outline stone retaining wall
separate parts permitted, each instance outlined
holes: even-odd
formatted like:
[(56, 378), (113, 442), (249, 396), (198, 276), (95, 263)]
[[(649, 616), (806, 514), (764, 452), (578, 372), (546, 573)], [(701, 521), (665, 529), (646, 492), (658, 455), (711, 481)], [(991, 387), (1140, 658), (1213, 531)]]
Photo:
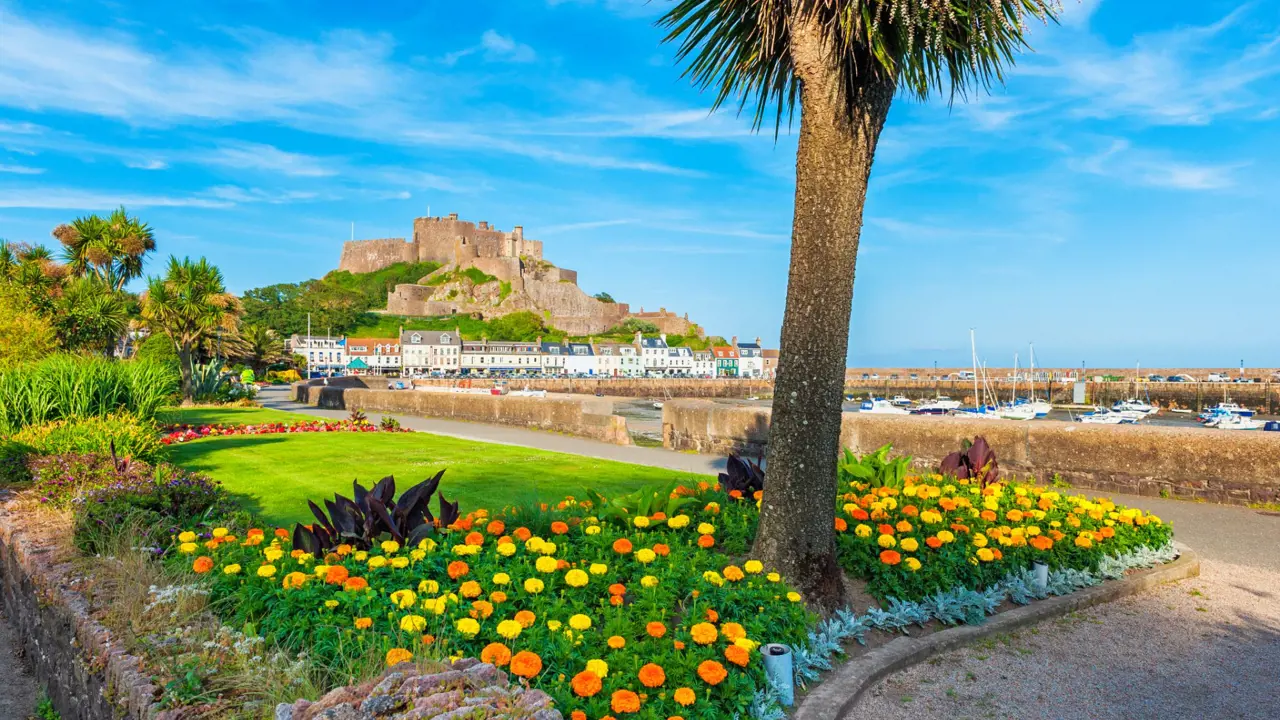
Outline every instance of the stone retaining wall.
[[(703, 379), (683, 378), (661, 379), (635, 378), (568, 378), (514, 379), (507, 381), (510, 388), (526, 388), (556, 393), (593, 395), (598, 391), (607, 396), (653, 398), (744, 398), (773, 394), (773, 381), (752, 379)], [(414, 381), (415, 385), (426, 386), (455, 387), (460, 381), (456, 379), (420, 379)], [(492, 379), (475, 379), (470, 381), (472, 387), (492, 387)]]
[(363, 387), (344, 387), (315, 385), (311, 382), (294, 384), (293, 398), (308, 405), (331, 409), (354, 409), (383, 413), (393, 413), (521, 427), (569, 434), (619, 445), (631, 445), (631, 440), (625, 417), (613, 415), (611, 401), (591, 398), (569, 398), (502, 396), (462, 393), (406, 390), (376, 390)]
[[(922, 467), (933, 467), (966, 438), (983, 435), (996, 451), (1002, 470), (1033, 475), (1045, 482), (1056, 474), (1075, 487), (1152, 496), (1160, 495), (1239, 504), (1280, 501), (1280, 433), (1211, 431), (1199, 428), (1176, 428), (1149, 426), (1094, 426), (1042, 420), (1029, 423), (1001, 422), (930, 416), (898, 416), (845, 413), (842, 422), (842, 444), (861, 454), (891, 443), (896, 452), (913, 456)], [(733, 452), (762, 456), (767, 443), (770, 411), (763, 408), (731, 407), (707, 401), (679, 400), (664, 404), (663, 437), (666, 448), (720, 454)]]
[(63, 720), (115, 720), (122, 717), (138, 720), (154, 719), (158, 711), (152, 700), (156, 689), (140, 670), (140, 662), (115, 645), (111, 632), (91, 617), (87, 600), (76, 589), (76, 569), (59, 554), (64, 552), (55, 538), (70, 536), (69, 522), (53, 515), (13, 509), (11, 500), (0, 507), (0, 599), (9, 622), (15, 627), (21, 653)]

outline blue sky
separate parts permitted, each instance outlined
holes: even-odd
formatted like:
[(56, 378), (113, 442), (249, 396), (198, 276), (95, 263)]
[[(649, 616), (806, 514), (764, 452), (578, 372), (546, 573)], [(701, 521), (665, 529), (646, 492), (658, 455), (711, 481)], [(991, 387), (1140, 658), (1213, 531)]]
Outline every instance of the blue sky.
[[(51, 243), (55, 224), (123, 203), (155, 227), (162, 254), (205, 255), (222, 267), (233, 290), (319, 276), (333, 268), (354, 221), (356, 237), (405, 237), (415, 215), (457, 213), (545, 241), (548, 260), (578, 270), (581, 286), (640, 306), (686, 312), (714, 333), (777, 340), (784, 298), (794, 175), (794, 135), (755, 134), (732, 111), (708, 114), (709, 98), (683, 80), (652, 21), (668, 4), (661, 0), (497, 0), (460, 3), (390, 2), (255, 2), (187, 3), (0, 0), (0, 238)], [(1280, 2), (1066, 0), (1062, 26), (1032, 28), (1033, 55), (1022, 55), (1006, 86), (959, 103), (896, 101), (875, 165), (857, 271), (850, 364), (967, 364), (969, 327), (977, 327), (981, 354), (994, 366), (1007, 364), (1033, 340), (1039, 360), (1052, 365), (1280, 365), (1280, 324), (1276, 320), (1280, 211)]]

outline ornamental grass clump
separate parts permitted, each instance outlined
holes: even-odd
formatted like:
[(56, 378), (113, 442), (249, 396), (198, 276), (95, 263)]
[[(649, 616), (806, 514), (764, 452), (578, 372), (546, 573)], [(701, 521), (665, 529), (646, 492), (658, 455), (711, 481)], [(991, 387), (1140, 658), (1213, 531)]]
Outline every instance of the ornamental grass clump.
[(119, 362), (100, 357), (57, 355), (40, 361), (0, 369), (0, 435), (10, 435), (26, 427), (55, 421), (100, 417), (127, 410), (142, 421), (152, 420), (156, 412), (178, 389), (178, 376), (172, 367), (159, 363), (144, 361)]

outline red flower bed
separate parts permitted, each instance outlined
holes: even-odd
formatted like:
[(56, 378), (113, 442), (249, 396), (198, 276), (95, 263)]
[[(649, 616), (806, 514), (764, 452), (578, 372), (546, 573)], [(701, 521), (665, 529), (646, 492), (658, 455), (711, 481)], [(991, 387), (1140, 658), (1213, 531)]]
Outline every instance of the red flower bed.
[(288, 423), (273, 422), (254, 424), (171, 425), (163, 428), (161, 442), (166, 445), (185, 442), (211, 436), (258, 435), (322, 432), (414, 432), (410, 429), (400, 427), (388, 429), (369, 423), (354, 423), (349, 420), (330, 421), (317, 420), (308, 422)]

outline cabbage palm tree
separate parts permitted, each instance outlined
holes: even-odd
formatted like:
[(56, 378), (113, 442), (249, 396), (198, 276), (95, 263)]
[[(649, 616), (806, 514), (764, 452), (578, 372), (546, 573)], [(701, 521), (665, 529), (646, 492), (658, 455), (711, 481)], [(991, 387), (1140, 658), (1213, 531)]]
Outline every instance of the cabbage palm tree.
[(93, 275), (115, 290), (120, 290), (131, 280), (141, 276), (145, 255), (157, 247), (150, 226), (131, 216), (121, 207), (105, 218), (95, 215), (78, 218), (70, 224), (59, 225), (52, 233), (63, 245), (68, 267), (72, 274), (79, 276)]
[(284, 348), (284, 342), (274, 330), (262, 324), (244, 324), (240, 329), (240, 336), (244, 343), (245, 351), (240, 355), (253, 369), (259, 377), (265, 374), (267, 366), (285, 359)]
[(680, 42), (677, 57), (694, 83), (715, 93), (713, 108), (731, 99), (752, 114), (757, 129), (767, 123), (779, 130), (799, 105), (800, 117), (790, 268), (767, 456), (768, 484), (753, 553), (788, 576), (812, 601), (829, 608), (838, 604), (842, 594), (833, 530), (842, 399), (856, 259), (868, 182), (877, 142), (895, 95), (924, 99), (939, 92), (953, 98), (1002, 80), (1004, 68), (1025, 45), (1025, 20), (1055, 21), (1058, 0), (681, 0), (658, 21), (669, 30), (666, 40)]
[(238, 299), (226, 290), (221, 272), (204, 258), (194, 262), (187, 257), (181, 261), (171, 256), (165, 277), (150, 277), (147, 289), (142, 298), (142, 316), (153, 333), (163, 333), (171, 339), (179, 359), (184, 402), (191, 402), (193, 397), (192, 378), (196, 352), (202, 342), (216, 336), (219, 331), (232, 333), (236, 331), (241, 310)]

